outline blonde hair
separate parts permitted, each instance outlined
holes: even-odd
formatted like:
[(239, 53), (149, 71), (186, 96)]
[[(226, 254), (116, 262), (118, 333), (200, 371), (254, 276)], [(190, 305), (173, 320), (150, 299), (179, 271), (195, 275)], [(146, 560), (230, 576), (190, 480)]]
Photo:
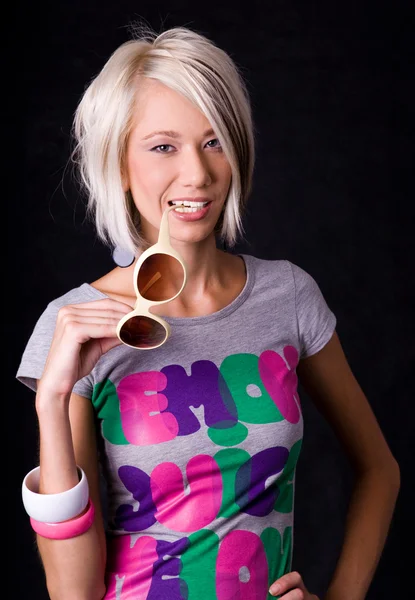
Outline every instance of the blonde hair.
[(219, 226), (221, 238), (230, 246), (234, 245), (238, 236), (243, 233), (242, 212), (251, 189), (254, 164), (254, 138), (250, 103), (245, 83), (235, 63), (228, 54), (203, 35), (183, 27), (176, 27), (158, 34), (143, 28), (136, 30), (133, 39), (122, 44), (110, 57), (100, 72), (87, 87), (75, 112), (73, 127), (75, 146), (72, 157), (79, 170), (81, 184), (87, 191), (87, 214), (93, 217), (98, 236), (105, 243), (134, 252), (145, 244), (140, 234), (139, 215), (130, 193), (123, 190), (122, 176), (125, 166), (125, 153), (133, 119), (133, 111), (137, 95), (137, 81), (139, 77), (155, 79), (186, 97), (207, 117), (219, 140), (232, 169), (232, 181)]

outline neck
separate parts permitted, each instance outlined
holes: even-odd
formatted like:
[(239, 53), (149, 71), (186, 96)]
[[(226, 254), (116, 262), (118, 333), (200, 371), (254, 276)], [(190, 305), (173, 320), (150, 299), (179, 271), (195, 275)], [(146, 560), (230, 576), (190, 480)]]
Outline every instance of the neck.
[(213, 285), (219, 283), (223, 269), (224, 257), (224, 252), (217, 249), (214, 234), (206, 239), (195, 244), (181, 243), (172, 240), (173, 247), (178, 251), (186, 265), (187, 275), (187, 283), (180, 297), (184, 304), (192, 303), (197, 297), (202, 295)]
[[(229, 304), (241, 292), (246, 281), (245, 263), (238, 257), (230, 253), (217, 249), (214, 236), (196, 244), (180, 243), (173, 239), (171, 244), (181, 256), (186, 265), (187, 275), (187, 283), (181, 294), (169, 303), (153, 307), (151, 311), (156, 314), (170, 316), (194, 316), (211, 314)], [(136, 301), (133, 283), (134, 264), (124, 269), (118, 267), (92, 284), (98, 289), (112, 297), (133, 307)]]

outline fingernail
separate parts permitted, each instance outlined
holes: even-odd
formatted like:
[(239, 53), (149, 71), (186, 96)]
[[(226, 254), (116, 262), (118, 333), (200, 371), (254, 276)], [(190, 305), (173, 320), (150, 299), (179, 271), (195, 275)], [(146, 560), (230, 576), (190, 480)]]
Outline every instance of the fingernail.
[(280, 587), (277, 583), (276, 585), (272, 585), (269, 589), (269, 592), (273, 595), (277, 594), (280, 590)]

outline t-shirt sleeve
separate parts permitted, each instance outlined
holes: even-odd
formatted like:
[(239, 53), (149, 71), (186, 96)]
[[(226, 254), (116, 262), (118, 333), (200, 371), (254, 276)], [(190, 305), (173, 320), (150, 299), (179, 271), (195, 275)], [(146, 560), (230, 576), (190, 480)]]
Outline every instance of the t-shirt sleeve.
[[(46, 308), (39, 318), (27, 343), (24, 349), (16, 375), (16, 379), (34, 391), (37, 391), (37, 380), (41, 378), (49, 351), (55, 328), (59, 307), (52, 302)], [(80, 395), (91, 398), (93, 385), (90, 376), (86, 376), (75, 384), (73, 391)]]
[(294, 280), (296, 310), (297, 316), (298, 332), (300, 347), (300, 359), (313, 355), (323, 348), (333, 335), (336, 325), (336, 317), (327, 303), (319, 286), (314, 278), (308, 273), (300, 267), (290, 262)]

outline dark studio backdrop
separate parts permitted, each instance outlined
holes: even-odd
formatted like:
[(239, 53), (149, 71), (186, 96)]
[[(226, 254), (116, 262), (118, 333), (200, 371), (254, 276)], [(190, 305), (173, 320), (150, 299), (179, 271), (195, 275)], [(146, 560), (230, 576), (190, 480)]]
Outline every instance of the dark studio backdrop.
[[(139, 17), (158, 30), (185, 24), (208, 36), (231, 54), (245, 75), (252, 100), (257, 142), (257, 159), (253, 189), (245, 221), (245, 239), (234, 249), (268, 259), (290, 259), (315, 277), (338, 320), (337, 329), (351, 367), (365, 392), (401, 469), (402, 487), (386, 546), (368, 596), (370, 600), (402, 598), (411, 574), (404, 543), (413, 539), (410, 530), (414, 501), (412, 477), (412, 439), (414, 363), (414, 304), (413, 163), (413, 24), (408, 3), (290, 2), (256, 2), (250, 5), (222, 2), (213, 3), (111, 0), (62, 1), (20, 4), (13, 29), (24, 48), (24, 59), (14, 59), (19, 74), (10, 110), (15, 152), (9, 157), (15, 195), (8, 202), (9, 290), (13, 290), (13, 315), (6, 323), (9, 368), (6, 401), (11, 411), (8, 430), (12, 461), (11, 476), (15, 518), (10, 535), (14, 542), (10, 558), (13, 577), (8, 598), (47, 600), (43, 577), (27, 515), (22, 508), (20, 488), (24, 475), (37, 464), (37, 431), (33, 393), (14, 379), (22, 351), (36, 321), (50, 300), (83, 283), (96, 279), (113, 266), (109, 250), (96, 240), (91, 226), (84, 220), (84, 200), (79, 196), (67, 166), (71, 118), (85, 85), (99, 70), (114, 49), (129, 36), (125, 25)], [(323, 595), (340, 551), (352, 473), (337, 439), (300, 388), (306, 431), (297, 472), (293, 567), (301, 572), (310, 590)], [(17, 40), (10, 33), (10, 47), (15, 53)]]

